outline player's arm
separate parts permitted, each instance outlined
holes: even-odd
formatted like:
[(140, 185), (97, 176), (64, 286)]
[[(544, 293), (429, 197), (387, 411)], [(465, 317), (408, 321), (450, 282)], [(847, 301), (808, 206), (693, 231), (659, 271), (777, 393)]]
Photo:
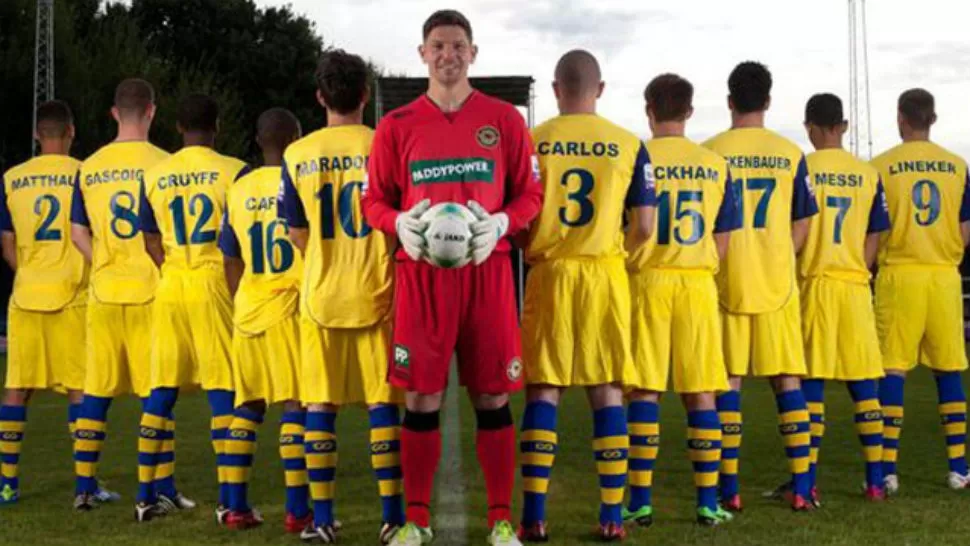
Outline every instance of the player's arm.
[(225, 276), (231, 295), (234, 297), (238, 289), (239, 282), (244, 272), (245, 264), (243, 260), (239, 243), (235, 233), (229, 221), (229, 210), (224, 216), (218, 241), (218, 245), (223, 254), (224, 260), (224, 270)]
[(722, 260), (726, 257), (728, 250), (730, 238), (730, 232), (741, 228), (743, 220), (739, 205), (738, 196), (734, 191), (730, 171), (728, 169), (725, 182), (724, 194), (715, 223), (713, 234), (719, 258)]
[(164, 252), (161, 235), (158, 228), (154, 212), (146, 194), (144, 181), (140, 184), (139, 207), (139, 229), (143, 233), (144, 243), (146, 251), (158, 268), (164, 263)]
[(890, 229), (891, 225), (886, 198), (883, 185), (880, 178), (877, 183), (877, 189), (870, 209), (865, 244), (865, 258), (867, 266), (870, 269), (874, 266), (878, 253), (881, 235)]
[(70, 210), (71, 232), (71, 239), (74, 245), (89, 263), (92, 261), (92, 237), (89, 218), (86, 212), (85, 204), (81, 190), (80, 170), (75, 179)]
[(397, 236), (397, 221), (400, 211), (402, 197), (399, 185), (402, 181), (397, 167), (399, 159), (395, 143), (395, 133), (390, 119), (386, 119), (379, 123), (375, 133), (368, 162), (368, 173), (361, 199), (362, 211), (369, 225), (391, 236)]
[(303, 204), (293, 182), (289, 168), (284, 160), (282, 164), (280, 187), (277, 198), (277, 216), (287, 222), (289, 239), (304, 256), (309, 236), (308, 224)]
[(530, 222), (537, 217), (542, 207), (543, 187), (540, 178), (538, 159), (535, 154), (532, 139), (525, 121), (517, 110), (511, 109), (506, 119), (504, 135), (508, 142), (506, 159), (507, 173), (507, 196), (506, 203), (502, 211), (508, 218), (507, 235), (514, 235), (528, 227)]
[(648, 241), (652, 234), (655, 226), (657, 200), (653, 178), (653, 171), (649, 156), (644, 145), (641, 142), (635, 161), (633, 172), (627, 192), (624, 205), (629, 212), (629, 218), (628, 233), (624, 240), (625, 251), (631, 254)]
[(968, 169), (960, 211), (960, 227), (962, 239), (965, 248), (970, 242), (970, 169)]
[(804, 155), (802, 155), (796, 172), (793, 187), (793, 192), (791, 212), (792, 218), (792, 236), (795, 253), (799, 254), (808, 237), (811, 225), (811, 220), (819, 211), (814, 193), (811, 187), (811, 182)]
[(3, 258), (10, 267), (12, 271), (17, 272), (16, 236), (12, 222), (12, 217), (8, 208), (6, 194), (4, 178), (0, 174), (0, 247), (2, 247), (2, 252)]

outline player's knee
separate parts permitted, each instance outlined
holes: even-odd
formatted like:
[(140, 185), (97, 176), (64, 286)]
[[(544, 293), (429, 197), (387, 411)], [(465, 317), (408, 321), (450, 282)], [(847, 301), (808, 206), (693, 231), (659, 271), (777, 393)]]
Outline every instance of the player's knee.
[(3, 405), (10, 406), (24, 406), (29, 402), (32, 391), (28, 389), (5, 389), (3, 400)]
[(740, 391), (742, 387), (742, 376), (730, 376), (728, 379), (729, 386), (731, 390), (736, 391)]
[(785, 375), (780, 375), (771, 378), (771, 385), (776, 393), (780, 393), (798, 390), (801, 388), (800, 380), (797, 376)]
[(716, 395), (712, 392), (704, 392), (700, 393), (687, 393), (682, 396), (685, 408), (689, 411), (716, 411)]
[(550, 385), (530, 385), (527, 389), (527, 393), (526, 397), (528, 402), (545, 402), (557, 406), (561, 396), (561, 388)]
[(414, 392), (408, 392), (406, 396), (406, 408), (410, 411), (422, 413), (436, 412), (440, 410), (442, 404), (443, 394), (442, 392), (431, 394), (425, 394)]
[(440, 428), (440, 411), (424, 412), (417, 412), (409, 409), (405, 413), (403, 421), (403, 427), (408, 430), (416, 432), (430, 432)]
[(606, 407), (623, 406), (623, 394), (622, 387), (618, 384), (606, 384), (589, 387), (587, 390), (587, 395), (590, 405), (593, 410), (598, 410)]
[(662, 393), (656, 391), (637, 389), (629, 393), (627, 397), (630, 402), (648, 402), (659, 403)]
[(493, 409), (476, 409), (476, 416), (477, 426), (479, 430), (497, 430), (512, 426), (513, 422), (511, 411), (508, 404), (499, 408)]

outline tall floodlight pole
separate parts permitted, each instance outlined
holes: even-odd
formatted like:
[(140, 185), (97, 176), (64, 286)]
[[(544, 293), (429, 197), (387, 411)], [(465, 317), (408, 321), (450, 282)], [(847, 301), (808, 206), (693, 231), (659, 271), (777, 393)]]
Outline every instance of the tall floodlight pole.
[(31, 128), (31, 150), (37, 150), (34, 146), (33, 130), (36, 126), (37, 110), (41, 103), (53, 99), (54, 95), (54, 37), (53, 33), (54, 19), (53, 9), (55, 0), (37, 0), (35, 43), (34, 89), (33, 122)]
[(848, 0), (848, 31), (849, 89), (849, 129), (850, 149), (854, 155), (859, 155), (862, 137), (860, 128), (865, 124), (865, 136), (868, 146), (867, 152), (870, 159), (872, 155), (871, 98), (869, 78), (866, 8), (865, 0)]

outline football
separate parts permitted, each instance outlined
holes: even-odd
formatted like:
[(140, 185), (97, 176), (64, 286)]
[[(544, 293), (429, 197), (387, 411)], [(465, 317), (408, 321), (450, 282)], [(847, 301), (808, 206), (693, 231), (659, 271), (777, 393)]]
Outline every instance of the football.
[(471, 260), (470, 243), (472, 236), (469, 224), (476, 220), (474, 214), (466, 207), (460, 204), (451, 202), (444, 202), (433, 206), (421, 216), (421, 220), (427, 222), (428, 226), (425, 232), (428, 251), (427, 261), (433, 265), (444, 268), (458, 268), (468, 264)]

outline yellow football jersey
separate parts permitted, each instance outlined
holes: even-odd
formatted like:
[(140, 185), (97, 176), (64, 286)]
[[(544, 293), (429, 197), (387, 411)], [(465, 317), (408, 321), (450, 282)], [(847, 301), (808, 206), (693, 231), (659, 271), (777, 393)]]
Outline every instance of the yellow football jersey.
[(720, 261), (713, 234), (739, 229), (741, 221), (734, 193), (730, 191), (731, 183), (730, 169), (723, 157), (683, 137), (665, 137), (649, 140), (645, 145), (651, 161), (652, 175), (656, 189), (658, 205), (655, 235), (628, 260), (628, 268), (634, 272), (649, 268), (718, 271)]
[(139, 220), (143, 231), (161, 234), (165, 257), (163, 269), (190, 270), (205, 268), (223, 268), (223, 259), (218, 244), (218, 230), (225, 211), (226, 195), (231, 183), (248, 170), (245, 163), (237, 159), (222, 155), (208, 147), (193, 146), (182, 149), (148, 170), (143, 184), (144, 197), (140, 202)]
[(813, 220), (805, 246), (799, 256), (799, 276), (803, 278), (823, 276), (854, 282), (867, 283), (871, 276), (865, 261), (865, 241), (868, 234), (886, 231), (890, 226), (883, 188), (877, 170), (841, 148), (820, 150), (807, 156), (807, 162), (820, 208), (819, 215)]
[(374, 131), (362, 125), (323, 128), (304, 137), (288, 147), (284, 156), (279, 214), (293, 227), (309, 228), (309, 237), (304, 258), (304, 276), (301, 291), (306, 310), (314, 321), (321, 326), (331, 328), (359, 328), (375, 324), (387, 317), (391, 309), (393, 296), (393, 266), (389, 239), (366, 223), (360, 207), (360, 196), (366, 189), (367, 163)]
[(932, 142), (907, 142), (899, 145), (873, 159), (872, 163), (878, 170), (884, 185), (892, 227), (880, 242), (879, 265), (959, 265), (965, 253), (959, 224), (970, 220), (970, 179), (967, 162)]
[(32, 311), (52, 311), (60, 309), (72, 302), (88, 286), (88, 268), (83, 257), (71, 242), (69, 210), (74, 186), (80, 162), (66, 155), (40, 155), (5, 172), (0, 187), (0, 229), (16, 233), (17, 267), (10, 303), (17, 308)]
[(732, 234), (727, 255), (717, 276), (721, 306), (731, 313), (757, 314), (780, 309), (792, 295), (795, 281), (795, 259), (791, 227), (792, 222), (817, 214), (818, 208), (811, 187), (804, 155), (794, 143), (772, 131), (762, 128), (739, 128), (726, 131), (710, 139), (703, 145), (726, 158), (732, 174), (732, 184), (742, 220), (741, 228)]
[(146, 171), (170, 155), (166, 152), (146, 141), (113, 142), (101, 148), (82, 163), (75, 186), (71, 212), (71, 222), (90, 228), (92, 235), (92, 263), (91, 284), (93, 297), (101, 302), (117, 304), (140, 304), (151, 300), (158, 281), (158, 269), (145, 251), (143, 236), (139, 228), (138, 215), (141, 186)]
[(277, 198), (281, 177), (281, 167), (262, 167), (244, 176), (235, 182), (229, 191), (224, 225), (220, 233), (219, 245), (225, 255), (242, 259), (247, 264), (235, 295), (234, 324), (242, 332), (252, 334), (260, 333), (296, 312), (299, 301), (298, 292), (302, 268), (302, 259), (288, 238), (288, 227), (286, 221), (277, 217)]
[(534, 129), (533, 134), (539, 164), (540, 178), (545, 186), (543, 204), (538, 218), (533, 222), (525, 255), (529, 263), (564, 258), (602, 258), (624, 256), (622, 225), (624, 208), (656, 205), (649, 168), (650, 159), (642, 143), (636, 136), (595, 114), (560, 115)]

